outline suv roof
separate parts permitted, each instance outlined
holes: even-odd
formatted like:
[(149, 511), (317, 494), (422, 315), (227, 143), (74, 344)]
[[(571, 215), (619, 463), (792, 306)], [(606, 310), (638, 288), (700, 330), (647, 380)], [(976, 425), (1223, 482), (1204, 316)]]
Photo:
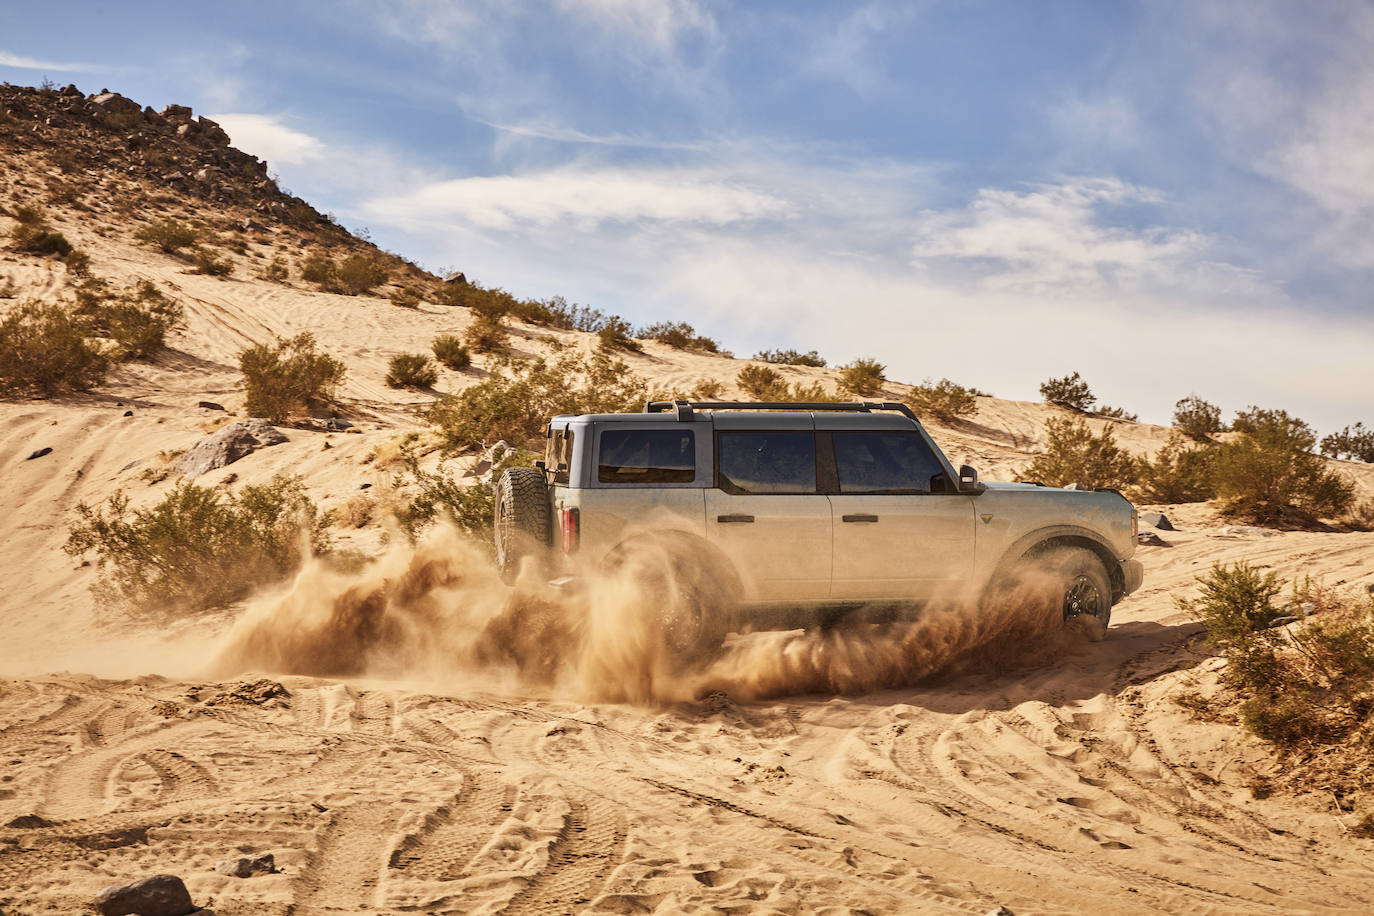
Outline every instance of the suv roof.
[[(919, 426), (918, 416), (906, 405), (898, 402), (719, 402), (678, 400), (674, 401), (650, 401), (642, 413), (590, 414), (559, 415), (551, 421), (608, 422), (677, 422), (715, 419), (710, 415), (717, 411), (741, 411), (745, 413), (731, 413), (729, 426), (766, 418), (779, 419), (779, 411), (806, 412), (816, 419), (818, 413), (833, 422), (824, 424), (828, 429), (850, 424), (892, 429), (897, 418), (883, 413), (895, 411)], [(904, 421), (894, 425), (905, 426)]]

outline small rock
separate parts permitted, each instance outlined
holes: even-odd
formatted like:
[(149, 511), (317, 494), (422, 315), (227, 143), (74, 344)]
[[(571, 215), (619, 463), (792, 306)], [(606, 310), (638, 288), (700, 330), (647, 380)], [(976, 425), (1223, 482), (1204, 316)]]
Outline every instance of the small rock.
[(173, 469), (177, 473), (193, 478), (215, 469), (229, 465), (261, 447), (267, 447), (288, 441), (287, 437), (265, 420), (251, 417), (226, 426), (200, 441), (179, 458)]
[(130, 417), (134, 415), (133, 411), (131, 410), (126, 410), (123, 414), (123, 416), (128, 417)]
[(1139, 519), (1141, 523), (1162, 530), (1172, 531), (1176, 530), (1169, 520), (1163, 513), (1155, 512), (1140, 513)]
[(338, 418), (331, 418), (325, 422), (325, 429), (337, 431), (351, 428), (353, 424), (346, 420)]
[(463, 272), (454, 272), (447, 276), (444, 281), (447, 284), (461, 284), (466, 285), (467, 283), (465, 275)]
[(204, 409), (222, 411), (226, 411), (225, 407), (215, 402), (203, 400), (198, 402), (197, 406)]
[[(365, 490), (371, 487), (373, 484), (365, 482), (359, 485), (359, 490)], [(1374, 586), (1371, 586), (1371, 593), (1374, 593)]]
[(276, 873), (273, 854), (265, 853), (254, 857), (238, 857), (225, 859), (214, 866), (214, 871), (230, 876), (240, 878), (248, 878), (256, 875)]
[(265, 231), (265, 225), (249, 217), (245, 217), (242, 221), (241, 228), (244, 231), (249, 231), (258, 232)]
[(1137, 536), (1137, 541), (1139, 545), (1169, 547), (1173, 545), (1165, 541), (1157, 533), (1146, 531), (1140, 531)]
[(162, 110), (161, 115), (164, 119), (170, 122), (179, 124), (189, 122), (192, 117), (192, 110), (190, 107), (173, 104), (169, 104)]
[(999, 905), (998, 907), (988, 912), (985, 916), (1014, 916), (1014, 913), (1008, 907)]
[(26, 460), (33, 460), (42, 457), (51, 453), (53, 448), (49, 447), (45, 447), (31, 453)]
[(114, 885), (107, 887), (98, 894), (95, 901), (96, 908), (104, 916), (183, 916), (196, 910), (186, 887), (179, 877), (171, 875), (157, 875), (125, 885)]
[(10, 828), (33, 829), (55, 826), (54, 822), (35, 814), (27, 814), (14, 818), (4, 825)]

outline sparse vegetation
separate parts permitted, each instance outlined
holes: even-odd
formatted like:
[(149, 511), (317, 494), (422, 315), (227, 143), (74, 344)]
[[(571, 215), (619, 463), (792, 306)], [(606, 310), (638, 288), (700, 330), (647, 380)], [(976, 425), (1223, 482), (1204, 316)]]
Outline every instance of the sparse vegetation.
[(390, 388), (426, 388), (431, 386), (437, 381), (438, 371), (429, 358), (421, 354), (400, 354), (390, 360), (385, 382)]
[(790, 349), (775, 349), (761, 351), (755, 354), (754, 359), (770, 363), (823, 368), (828, 364), (815, 349), (804, 353)]
[(1337, 458), (1345, 458), (1374, 464), (1374, 429), (1365, 428), (1362, 422), (1357, 422), (1353, 427), (1347, 426), (1341, 432), (1328, 435), (1321, 442), (1321, 453), (1326, 456)]
[(1351, 508), (1355, 494), (1354, 483), (1327, 468), (1324, 461), (1312, 452), (1317, 437), (1307, 423), (1282, 411), (1251, 408), (1238, 414), (1231, 427), (1241, 435), (1215, 447), (1213, 483), (1223, 511), (1228, 515), (1254, 524), (1311, 527), (1321, 518), (1338, 516)]
[(1137, 414), (1129, 412), (1123, 408), (1102, 405), (1098, 407), (1094, 412), (1095, 415), (1102, 418), (1123, 420), (1131, 422), (1138, 422), (1139, 418)]
[(307, 255), (302, 261), (300, 267), (302, 280), (316, 285), (321, 291), (332, 292), (338, 289), (337, 266), (333, 259), (323, 252), (315, 251)]
[(1374, 598), (1344, 595), (1306, 580), (1295, 584), (1292, 599), (1284, 608), (1274, 604), (1282, 589), (1274, 572), (1262, 572), (1244, 562), (1228, 567), (1217, 564), (1200, 580), (1201, 595), (1193, 601), (1179, 601), (1180, 608), (1198, 615), (1206, 626), (1208, 643), (1226, 659), (1225, 681), (1245, 697), (1238, 710), (1242, 721), (1256, 735), (1285, 749), (1337, 743), (1350, 738), (1367, 745), (1374, 705)]
[(403, 448), (401, 459), (408, 475), (398, 478), (397, 485), (413, 484), (416, 493), (405, 505), (395, 510), (394, 514), (402, 529), (413, 539), (427, 526), (441, 517), (446, 517), (471, 536), (488, 543), (492, 540), (495, 494), (494, 483), (508, 467), (530, 467), (539, 456), (536, 452), (523, 449), (512, 449), (499, 457), (484, 479), (465, 485), (444, 473), (442, 463), (433, 474), (422, 470), (412, 448)]
[(274, 345), (258, 344), (240, 353), (239, 364), (247, 388), (246, 410), (250, 416), (263, 417), (274, 423), (282, 423), (291, 415), (332, 399), (334, 390), (346, 377), (346, 369), (343, 363), (317, 350), (314, 335), (304, 332), (291, 339), (278, 339)]
[(349, 295), (361, 295), (367, 293), (388, 280), (389, 272), (381, 263), (371, 256), (363, 254), (351, 254), (343, 259), (336, 267), (335, 278), (340, 290)]
[(286, 261), (279, 255), (273, 257), (271, 261), (263, 267), (259, 274), (260, 278), (274, 282), (285, 282), (289, 277), (289, 269)]
[(1198, 441), (1210, 441), (1214, 434), (1224, 431), (1225, 426), (1221, 419), (1221, 409), (1195, 395), (1189, 395), (1176, 403), (1173, 415), (1173, 426), (1186, 436)]
[(509, 332), (499, 316), (479, 312), (465, 331), (464, 338), (467, 345), (472, 351), (482, 353), (496, 351), (505, 346)]
[(642, 351), (642, 347), (633, 336), (633, 331), (628, 322), (617, 316), (611, 316), (597, 332), (600, 348), (604, 350), (626, 350), (636, 352)]
[(455, 371), (465, 370), (471, 366), (471, 355), (458, 337), (449, 335), (442, 335), (435, 338), (431, 346), (435, 359), (444, 366)]
[(699, 379), (688, 394), (690, 399), (701, 400), (712, 400), (720, 397), (724, 389), (724, 385), (718, 380), (711, 378), (704, 377)]
[(76, 557), (93, 550), (104, 573), (97, 591), (107, 602), (122, 605), (137, 614), (169, 617), (224, 606), (242, 598), (255, 588), (277, 581), (294, 571), (304, 559), (302, 531), (309, 548), (320, 553), (328, 548), (327, 523), (307, 496), (298, 477), (276, 477), (270, 484), (244, 487), (239, 494), (223, 493), (186, 482), (173, 489), (161, 502), (147, 509), (132, 509), (124, 493), (116, 493), (103, 508), (78, 505), (78, 521), (71, 527), (65, 550)]
[(781, 374), (769, 367), (750, 364), (745, 366), (737, 373), (736, 383), (756, 401), (780, 401), (786, 399), (789, 385)]
[(885, 373), (886, 367), (875, 360), (868, 358), (857, 358), (842, 368), (839, 382), (841, 389), (862, 397), (872, 396), (879, 393), (886, 379)]
[(1139, 472), (1135, 495), (1139, 502), (1159, 504), (1173, 504), (1205, 501), (1214, 495), (1213, 474), (1214, 450), (1204, 445), (1189, 445), (1182, 436), (1175, 434), (1156, 454), (1153, 460), (1141, 460), (1138, 465)]
[(114, 357), (123, 360), (147, 358), (165, 345), (166, 334), (180, 323), (183, 313), (181, 305), (162, 294), (151, 282), (144, 280), (123, 294), (112, 294), (103, 281), (88, 281), (78, 290), (75, 314), (81, 317), (92, 335), (114, 340), (119, 345)]
[(1106, 426), (1098, 436), (1094, 436), (1085, 421), (1075, 419), (1057, 418), (1048, 421), (1046, 425), (1049, 440), (1045, 450), (1036, 457), (1031, 464), (1017, 475), (1017, 480), (1043, 483), (1049, 486), (1061, 487), (1075, 484), (1085, 488), (1106, 487), (1124, 489), (1134, 483), (1138, 474), (1137, 460), (1116, 444), (1111, 425)]
[(21, 205), (14, 208), (13, 214), (18, 223), (11, 231), (10, 235), (13, 249), (18, 252), (42, 256), (55, 256), (65, 259), (78, 255), (88, 261), (84, 254), (80, 254), (63, 234), (53, 229), (47, 224), (42, 210), (31, 206)]
[(915, 386), (907, 402), (918, 415), (929, 415), (944, 422), (949, 422), (963, 417), (972, 416), (977, 410), (976, 391), (957, 384), (945, 377), (936, 382), (926, 379), (919, 386)]
[(91, 333), (88, 323), (70, 309), (54, 303), (24, 302), (8, 313), (0, 322), (0, 392), (7, 394), (34, 394), (47, 397), (66, 389), (87, 390), (103, 381), (109, 362), (108, 357), (92, 347), (87, 340)]
[(1079, 412), (1089, 412), (1097, 400), (1087, 384), (1076, 370), (1069, 376), (1048, 379), (1039, 386), (1040, 393), (1046, 402)]
[(233, 265), (229, 260), (218, 255), (214, 250), (198, 244), (191, 249), (191, 257), (194, 268), (192, 273), (219, 277), (227, 277), (232, 273)]
[(539, 444), (549, 417), (565, 413), (627, 412), (641, 410), (648, 397), (648, 385), (623, 362), (601, 351), (587, 357), (571, 351), (551, 361), (543, 359), (512, 367), (509, 372), (498, 370), (478, 384), (436, 401), (426, 412), (427, 419), (438, 427), (448, 448), (462, 450), (503, 439), (514, 444)]
[(635, 333), (636, 338), (655, 340), (679, 349), (693, 349), (716, 353), (720, 351), (719, 343), (711, 338), (697, 334), (693, 326), (685, 322), (674, 322), (664, 321), (648, 325)]
[(199, 237), (197, 230), (191, 226), (173, 219), (156, 221), (142, 227), (135, 232), (134, 237), (138, 240), (154, 245), (164, 252), (171, 254), (180, 254), (181, 250), (195, 245)]
[(418, 309), (423, 299), (422, 293), (413, 287), (404, 285), (389, 297), (391, 304), (401, 308)]

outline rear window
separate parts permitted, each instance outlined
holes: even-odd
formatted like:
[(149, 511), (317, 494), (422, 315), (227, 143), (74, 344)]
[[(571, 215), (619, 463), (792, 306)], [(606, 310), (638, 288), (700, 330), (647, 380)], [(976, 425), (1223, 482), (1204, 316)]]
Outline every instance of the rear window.
[(606, 430), (601, 433), (598, 481), (604, 483), (692, 483), (696, 478), (694, 430), (674, 428), (646, 430)]
[(912, 433), (876, 432), (835, 432), (833, 438), (839, 487), (841, 494), (930, 494), (932, 475), (943, 473), (943, 468), (919, 435)]
[(814, 434), (809, 431), (770, 431), (766, 432), (721, 432), (718, 441), (718, 468), (720, 489), (730, 494), (792, 494), (817, 492)]

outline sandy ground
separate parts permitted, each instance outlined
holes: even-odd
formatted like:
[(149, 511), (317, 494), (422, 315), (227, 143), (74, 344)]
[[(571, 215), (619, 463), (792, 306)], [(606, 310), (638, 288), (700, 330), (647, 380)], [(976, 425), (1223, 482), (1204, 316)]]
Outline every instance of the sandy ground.
[[(88, 591), (97, 573), (60, 551), (75, 507), (124, 489), (137, 505), (157, 501), (175, 481), (143, 478), (215, 427), (224, 414), (195, 407), (203, 398), (241, 409), (235, 354), (248, 343), (308, 329), (350, 368), (345, 397), (359, 434), (286, 430), (291, 440), (200, 479), (203, 485), (260, 482), (283, 470), (303, 475), (312, 497), (327, 508), (392, 478), (367, 456), (417, 424), (410, 410), (430, 397), (383, 386), (386, 360), (465, 326), (461, 309), (397, 309), (383, 300), (327, 295), (244, 278), (224, 281), (184, 274), (182, 263), (60, 221), (60, 228), (92, 254), (94, 271), (117, 282), (149, 277), (187, 306), (187, 323), (156, 362), (122, 368), (96, 393), (50, 401), (0, 401), (0, 564), (7, 574), (0, 607), (0, 913), (86, 912), (100, 887), (159, 872), (184, 876), (196, 902), (222, 913), (900, 912), (1127, 913), (1369, 912), (1374, 909), (1374, 842), (1349, 836), (1354, 819), (1321, 793), (1256, 799), (1250, 787), (1277, 770), (1267, 751), (1229, 725), (1196, 721), (1175, 699), (1215, 689), (1216, 665), (1198, 646), (1199, 627), (1173, 605), (1214, 561), (1244, 560), (1357, 588), (1374, 583), (1374, 534), (1229, 534), (1204, 506), (1170, 509), (1181, 531), (1161, 533), (1170, 546), (1141, 548), (1147, 584), (1116, 609), (1109, 636), (1012, 669), (998, 664), (932, 678), (916, 665), (894, 690), (815, 692), (815, 670), (851, 688), (886, 647), (864, 636), (826, 641), (808, 633), (735, 638), (721, 663), (749, 662), (712, 689), (644, 704), (609, 703), (576, 681), (540, 688), (502, 668), (453, 666), (402, 679), (315, 679), (280, 670), (209, 671), (240, 610), (179, 627), (129, 625), (101, 615)], [(931, 430), (953, 458), (1004, 480), (1042, 443), (1046, 406), (983, 398), (973, 420)], [(628, 362), (660, 388), (686, 388), (705, 375), (731, 384), (741, 362), (654, 346)], [(61, 266), (7, 259), (0, 268), (25, 296), (58, 299), (70, 289)], [(281, 872), (240, 880), (211, 870), (221, 858), (271, 851)], [(1145, 454), (1166, 441), (1167, 429), (1119, 422), (1118, 439)], [(341, 546), (377, 550), (376, 529), (340, 533)], [(537, 354), (546, 329), (521, 328), (516, 349)], [(1374, 478), (1366, 466), (1341, 463), (1370, 494)], [(438, 388), (450, 390), (481, 376), (445, 372)], [(834, 375), (796, 368), (788, 376), (806, 380)]]

